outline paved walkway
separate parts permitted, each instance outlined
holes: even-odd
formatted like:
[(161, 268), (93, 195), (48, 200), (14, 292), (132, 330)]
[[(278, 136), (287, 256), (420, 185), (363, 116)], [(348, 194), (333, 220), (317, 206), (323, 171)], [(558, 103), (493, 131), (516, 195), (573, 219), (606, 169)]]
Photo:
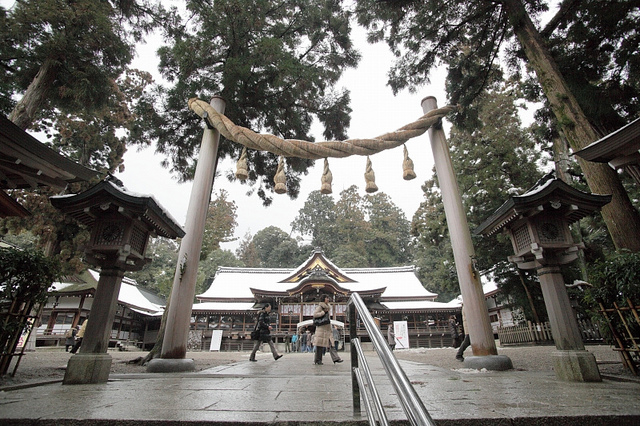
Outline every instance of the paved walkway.
[[(269, 354), (258, 354), (258, 362), (243, 361), (194, 373), (111, 375), (109, 383), (98, 385), (63, 385), (59, 382), (9, 391), (0, 392), (0, 425), (130, 425), (201, 425), (209, 423), (255, 425), (267, 423), (293, 425), (314, 424), (367, 425), (366, 415), (354, 415), (352, 407), (350, 365), (348, 356), (342, 364), (332, 364), (327, 355), (324, 366), (311, 365), (309, 354), (289, 354), (275, 362)], [(559, 382), (553, 373), (520, 371), (492, 372), (469, 370), (450, 370), (410, 361), (399, 361), (437, 425), (640, 425), (640, 382), (606, 380), (600, 383), (573, 383)], [(383, 403), (393, 424), (408, 424), (395, 393), (378, 361), (368, 358)]]

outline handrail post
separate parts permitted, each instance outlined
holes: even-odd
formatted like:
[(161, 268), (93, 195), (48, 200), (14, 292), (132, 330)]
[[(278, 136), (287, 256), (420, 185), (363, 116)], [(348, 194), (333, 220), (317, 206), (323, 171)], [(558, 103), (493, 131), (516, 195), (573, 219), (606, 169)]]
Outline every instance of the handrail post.
[(350, 338), (350, 353), (351, 365), (352, 387), (353, 409), (354, 414), (359, 415), (361, 413), (360, 398), (360, 389), (356, 374), (356, 370), (359, 366), (358, 358), (358, 354), (353, 342), (357, 337), (356, 316), (356, 312), (355, 305), (350, 301), (348, 305), (349, 328)]

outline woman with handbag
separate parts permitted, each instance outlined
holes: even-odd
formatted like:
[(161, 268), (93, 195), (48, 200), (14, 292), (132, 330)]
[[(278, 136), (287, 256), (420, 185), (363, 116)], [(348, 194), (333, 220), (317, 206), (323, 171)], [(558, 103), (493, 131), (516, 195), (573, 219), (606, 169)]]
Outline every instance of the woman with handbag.
[(330, 298), (328, 295), (324, 295), (313, 315), (316, 328), (315, 333), (315, 343), (317, 347), (315, 353), (314, 364), (318, 365), (322, 365), (323, 352), (322, 348), (327, 348), (334, 363), (340, 363), (343, 361), (339, 356), (333, 344), (333, 340), (330, 321), (330, 308), (329, 304)]
[(271, 310), (271, 306), (268, 302), (259, 313), (256, 328), (259, 334), (255, 340), (255, 344), (250, 356), (249, 360), (253, 362), (257, 361), (255, 357), (257, 351), (262, 343), (268, 343), (275, 361), (283, 356), (278, 354), (274, 344), (270, 336), (270, 331), (272, 328), (270, 325), (270, 318), (269, 314)]

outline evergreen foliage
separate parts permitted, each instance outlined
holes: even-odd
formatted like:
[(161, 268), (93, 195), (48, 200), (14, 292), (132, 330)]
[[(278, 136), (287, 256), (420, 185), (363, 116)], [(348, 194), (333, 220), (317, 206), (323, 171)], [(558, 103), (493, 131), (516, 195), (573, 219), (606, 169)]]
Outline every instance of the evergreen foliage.
[[(344, 70), (357, 64), (359, 57), (351, 42), (349, 16), (342, 8), (341, 1), (327, 0), (317, 2), (298, 0), (283, 3), (270, 0), (255, 0), (251, 1), (229, 0), (216, 1), (215, 5), (200, 1), (191, 0), (186, 2), (188, 18), (181, 24), (172, 26), (164, 33), (167, 44), (159, 50), (161, 73), (173, 85), (163, 93), (163, 106), (154, 113), (152, 138), (158, 140), (158, 150), (168, 156), (166, 163), (186, 181), (192, 174), (202, 132), (200, 118), (186, 108), (186, 101), (194, 96), (205, 100), (220, 95), (226, 102), (225, 114), (238, 125), (288, 138), (311, 140), (310, 129), (313, 117), (324, 125), (324, 137), (328, 139), (344, 139), (349, 122), (349, 91), (336, 89), (335, 85)], [(257, 192), (267, 206), (272, 199), (266, 192), (272, 190), (278, 159), (274, 154), (250, 150), (248, 154), (250, 167), (248, 182), (252, 184), (259, 182)], [(299, 175), (304, 174), (313, 161), (287, 157), (287, 186), (289, 195), (294, 199), (299, 191)], [(238, 145), (222, 139), (218, 156), (238, 158), (242, 148)]]
[(32, 310), (47, 300), (47, 293), (52, 284), (60, 279), (60, 263), (55, 259), (47, 258), (39, 250), (22, 250), (11, 248), (0, 248), (0, 355), (0, 375), (5, 374), (21, 333), (29, 327), (27, 322), (28, 316), (33, 314)]
[(410, 241), (410, 224), (401, 210), (394, 204), (389, 196), (383, 193), (360, 196), (356, 185), (341, 191), (339, 201), (334, 202), (332, 196), (322, 194), (318, 191), (312, 191), (292, 224), (293, 231), (299, 232), (303, 236), (311, 236), (311, 246), (322, 248), (326, 256), (342, 267), (382, 267), (402, 265), (412, 262), (412, 255)]
[[(640, 39), (637, 35), (638, 7), (634, 0), (620, 1), (612, 8), (614, 18), (610, 18), (608, 9), (596, 0), (563, 2), (551, 25), (541, 31), (534, 23), (541, 13), (548, 10), (548, 3), (541, 0), (501, 0), (490, 2), (471, 0), (435, 0), (426, 2), (409, 0), (387, 1), (365, 0), (357, 3), (356, 13), (360, 23), (367, 27), (370, 40), (385, 40), (398, 58), (390, 72), (389, 83), (393, 90), (410, 89), (429, 81), (429, 74), (436, 65), (448, 66), (447, 88), (449, 102), (464, 105), (456, 124), (472, 129), (478, 125), (478, 110), (472, 106), (474, 100), (502, 76), (497, 60), (507, 46), (506, 59), (517, 75), (524, 66), (534, 72), (537, 92), (543, 94), (553, 114), (554, 128), (561, 133), (573, 150), (581, 149), (602, 136), (594, 130), (596, 113), (589, 117), (583, 112), (583, 103), (593, 101), (596, 91), (579, 83), (597, 75), (603, 81), (602, 90), (609, 84), (613, 90), (612, 98), (598, 97), (600, 119), (613, 112), (625, 119), (626, 110), (638, 108), (634, 96), (623, 101), (619, 99), (623, 87), (632, 93), (637, 76), (627, 77), (628, 71), (637, 68)], [(601, 212), (616, 249), (640, 250), (640, 215), (631, 203), (616, 174), (609, 168), (599, 164), (581, 162), (581, 169), (592, 192), (613, 194), (612, 200)], [(565, 79), (558, 64), (564, 60), (568, 66), (565, 70), (568, 75), (584, 65), (573, 88)], [(561, 40), (551, 51), (546, 40), (552, 36)], [(609, 54), (619, 46), (621, 54)], [(572, 89), (579, 91), (584, 88), (583, 93), (575, 94)], [(623, 226), (632, 232), (621, 232)], [(574, 53), (582, 49), (584, 55)]]

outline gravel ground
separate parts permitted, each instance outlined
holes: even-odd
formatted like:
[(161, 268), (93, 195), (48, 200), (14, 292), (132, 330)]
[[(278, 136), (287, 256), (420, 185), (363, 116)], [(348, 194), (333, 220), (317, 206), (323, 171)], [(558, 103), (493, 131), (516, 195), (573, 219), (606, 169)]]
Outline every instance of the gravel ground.
[[(64, 376), (66, 365), (71, 354), (66, 352), (61, 348), (39, 348), (34, 352), (27, 352), (22, 359), (14, 377), (7, 375), (0, 378), (0, 387), (51, 380), (61, 380)], [(509, 357), (512, 361), (515, 369), (526, 371), (552, 371), (551, 353), (555, 348), (551, 346), (528, 346), (526, 347), (510, 347), (498, 348), (498, 353)], [(441, 348), (433, 349), (419, 348), (417, 349), (399, 350), (394, 352), (398, 359), (425, 363), (447, 369), (460, 369), (464, 366), (455, 359), (456, 348)], [(619, 354), (607, 345), (593, 345), (586, 348), (595, 355), (601, 374), (628, 377), (633, 377), (621, 364)], [(197, 371), (248, 359), (249, 352), (188, 352), (186, 357), (194, 359)], [(134, 351), (108, 351), (113, 359), (111, 370), (112, 374), (146, 373), (146, 367), (133, 363), (137, 358), (145, 356), (148, 352)], [(471, 349), (467, 349), (466, 355), (471, 355)]]

